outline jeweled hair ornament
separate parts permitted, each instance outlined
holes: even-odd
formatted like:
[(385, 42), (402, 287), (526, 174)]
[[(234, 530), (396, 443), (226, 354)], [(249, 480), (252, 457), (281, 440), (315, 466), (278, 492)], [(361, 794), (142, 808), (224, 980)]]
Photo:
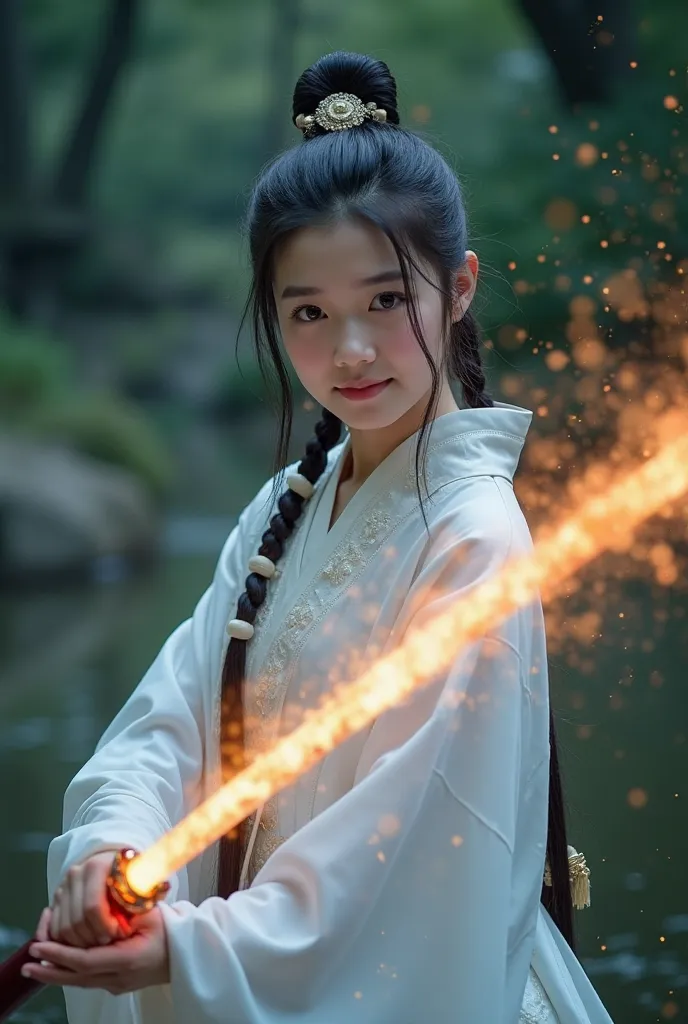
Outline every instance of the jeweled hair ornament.
[(383, 123), (387, 121), (387, 110), (378, 107), (374, 100), (365, 104), (354, 94), (339, 92), (330, 95), (319, 103), (314, 114), (305, 115), (300, 113), (295, 120), (295, 124), (303, 133), (306, 138), (314, 134), (317, 126), (329, 131), (338, 131), (361, 125), (367, 118)]

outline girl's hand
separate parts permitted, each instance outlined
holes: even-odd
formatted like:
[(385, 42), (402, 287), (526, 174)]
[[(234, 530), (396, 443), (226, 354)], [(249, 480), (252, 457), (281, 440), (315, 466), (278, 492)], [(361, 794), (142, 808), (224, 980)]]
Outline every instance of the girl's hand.
[(57, 942), (81, 948), (107, 944), (128, 934), (118, 923), (110, 909), (107, 894), (106, 880), (111, 868), (116, 851), (106, 851), (94, 855), (87, 860), (70, 868), (55, 893), (50, 916), (49, 937)]
[[(157, 907), (148, 913), (133, 919), (134, 932), (130, 937), (101, 948), (75, 948), (52, 941), (37, 941), (32, 944), (29, 951), (32, 956), (49, 964), (30, 963), (22, 967), (22, 974), (45, 984), (101, 989), (115, 995), (136, 991), (151, 986), (165, 984), (170, 981), (168, 945), (162, 914)], [(45, 933), (50, 911), (44, 911), (38, 930), (39, 937)]]

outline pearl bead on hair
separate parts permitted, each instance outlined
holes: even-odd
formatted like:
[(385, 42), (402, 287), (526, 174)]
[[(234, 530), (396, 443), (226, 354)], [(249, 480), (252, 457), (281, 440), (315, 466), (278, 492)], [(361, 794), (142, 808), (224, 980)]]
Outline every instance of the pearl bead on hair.
[(248, 565), (250, 572), (258, 574), (267, 579), (271, 579), (276, 573), (276, 566), (274, 562), (265, 556), (260, 555), (256, 555), (250, 558)]
[(231, 638), (235, 638), (247, 641), (253, 637), (254, 633), (254, 628), (252, 624), (240, 619), (233, 619), (228, 622), (226, 629), (227, 633)]
[(288, 475), (286, 482), (288, 487), (305, 500), (308, 500), (313, 494), (315, 489), (314, 485), (301, 474), (297, 473)]

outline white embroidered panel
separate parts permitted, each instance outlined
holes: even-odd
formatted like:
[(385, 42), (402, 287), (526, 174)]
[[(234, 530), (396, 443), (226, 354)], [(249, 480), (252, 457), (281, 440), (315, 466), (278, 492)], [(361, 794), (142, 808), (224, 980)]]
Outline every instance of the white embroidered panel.
[(559, 1019), (536, 973), (531, 966), (529, 973), (521, 1012), (519, 1016), (519, 1024), (560, 1024)]

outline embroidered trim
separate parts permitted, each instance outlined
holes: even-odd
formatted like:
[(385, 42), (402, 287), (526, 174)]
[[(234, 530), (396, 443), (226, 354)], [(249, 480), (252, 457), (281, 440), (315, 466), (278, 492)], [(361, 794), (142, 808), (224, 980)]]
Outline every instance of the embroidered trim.
[(542, 984), (531, 966), (529, 972), (521, 1012), (519, 1016), (519, 1024), (558, 1024), (558, 1018)]
[[(251, 885), (255, 877), (275, 850), (285, 842), (287, 838), (278, 834), (278, 812), (275, 796), (264, 805), (256, 837), (250, 857), (247, 873), (247, 885)], [(256, 818), (256, 811), (246, 821), (245, 835), (247, 837), (242, 855), (246, 855), (250, 838)]]
[[(334, 586), (341, 586), (356, 568), (363, 566), (368, 558), (368, 554), (361, 545), (353, 539), (349, 539), (330, 559), (321, 571), (321, 576), (327, 577)], [(360, 532), (360, 537), (364, 544), (368, 546), (374, 544), (379, 535), (390, 528), (392, 521), (390, 516), (385, 512), (379, 509), (366, 516), (365, 524)], [(387, 495), (387, 500), (391, 499), (391, 495)]]

